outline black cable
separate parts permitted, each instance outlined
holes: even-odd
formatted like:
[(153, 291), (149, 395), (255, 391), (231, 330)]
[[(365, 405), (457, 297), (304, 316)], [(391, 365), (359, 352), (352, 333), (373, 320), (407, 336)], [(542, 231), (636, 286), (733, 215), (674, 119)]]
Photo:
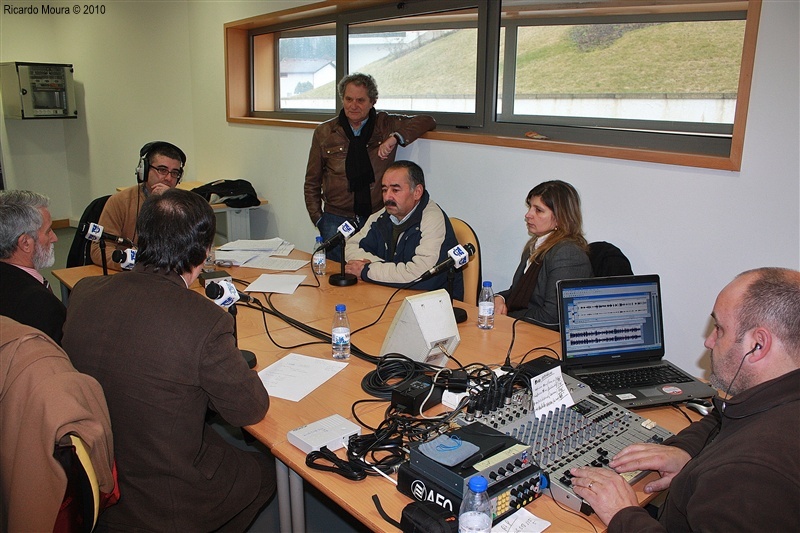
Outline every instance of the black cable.
[[(335, 473), (341, 476), (354, 481), (359, 481), (365, 479), (367, 475), (362, 468), (355, 468), (347, 461), (341, 459), (324, 445), (320, 450), (310, 452), (306, 457), (305, 463), (310, 468), (323, 471)], [(319, 461), (327, 461), (331, 465), (320, 464)]]
[(670, 404), (673, 408), (680, 412), (689, 422), (690, 424), (694, 422), (688, 415), (680, 406), (679, 404), (675, 403), (671, 404)]

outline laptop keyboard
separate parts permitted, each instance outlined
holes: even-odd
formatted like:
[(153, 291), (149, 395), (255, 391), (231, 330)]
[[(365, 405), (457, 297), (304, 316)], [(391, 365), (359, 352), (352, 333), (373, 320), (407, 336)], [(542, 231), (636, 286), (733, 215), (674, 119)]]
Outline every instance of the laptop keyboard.
[(693, 381), (694, 379), (668, 365), (653, 366), (589, 374), (576, 377), (591, 387), (594, 391), (608, 391), (626, 388), (635, 388), (672, 383), (681, 383)]

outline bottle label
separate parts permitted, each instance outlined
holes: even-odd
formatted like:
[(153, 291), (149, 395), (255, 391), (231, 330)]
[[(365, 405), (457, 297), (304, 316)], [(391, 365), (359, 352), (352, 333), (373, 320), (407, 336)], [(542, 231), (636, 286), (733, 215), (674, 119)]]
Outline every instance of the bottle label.
[(333, 328), (332, 333), (332, 342), (334, 345), (349, 344), (350, 342), (350, 330), (347, 328)]
[(480, 302), (478, 306), (479, 308), (479, 316), (494, 316), (494, 302)]

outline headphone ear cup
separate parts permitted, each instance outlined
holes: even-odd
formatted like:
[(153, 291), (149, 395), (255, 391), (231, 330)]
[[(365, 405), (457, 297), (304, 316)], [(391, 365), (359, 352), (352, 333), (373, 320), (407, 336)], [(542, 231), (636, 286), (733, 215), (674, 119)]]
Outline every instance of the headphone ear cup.
[(146, 156), (140, 157), (140, 158), (140, 159), (137, 167), (135, 171), (136, 178), (138, 183), (143, 183), (145, 180), (146, 171), (145, 173), (146, 160)]

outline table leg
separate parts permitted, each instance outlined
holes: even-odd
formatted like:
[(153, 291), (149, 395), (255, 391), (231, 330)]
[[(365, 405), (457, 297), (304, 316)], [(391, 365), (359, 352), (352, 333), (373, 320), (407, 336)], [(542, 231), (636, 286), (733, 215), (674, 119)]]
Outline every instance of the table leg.
[(293, 470), (289, 470), (289, 480), (291, 493), (292, 509), (292, 529), (293, 533), (305, 533), (305, 520), (304, 497), (303, 480), (301, 476)]
[(61, 300), (65, 307), (66, 306), (68, 305), (68, 300), (70, 293), (70, 291), (64, 283), (60, 283), (61, 296)]
[(292, 529), (292, 522), (291, 513), (292, 509), (290, 488), (289, 479), (289, 467), (277, 458), (275, 459), (276, 469), (276, 476), (278, 497), (279, 519), (280, 529), (281, 533), (289, 533)]

